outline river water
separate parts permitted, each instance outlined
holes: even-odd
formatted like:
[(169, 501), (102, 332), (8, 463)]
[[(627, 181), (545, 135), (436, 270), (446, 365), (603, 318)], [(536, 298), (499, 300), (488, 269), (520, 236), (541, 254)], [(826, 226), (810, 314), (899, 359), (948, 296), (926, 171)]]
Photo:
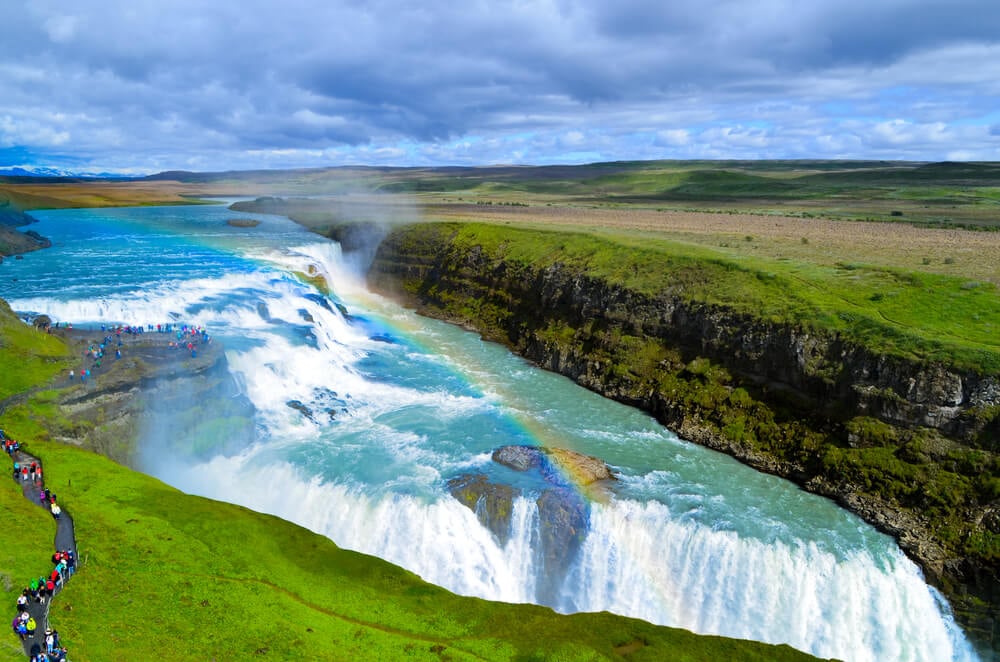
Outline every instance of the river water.
[[(892, 540), (831, 503), (712, 451), (684, 442), (646, 415), (592, 394), (564, 378), (545, 372), (457, 327), (425, 319), (365, 290), (363, 282), (341, 257), (338, 245), (312, 235), (284, 217), (232, 213), (220, 205), (32, 212), (41, 221), (33, 227), (55, 245), (0, 265), (0, 293), (17, 311), (45, 313), (61, 323), (201, 324), (224, 346), (232, 376), (255, 407), (256, 441), (236, 447), (217, 437), (176, 439), (169, 412), (151, 416), (142, 447), (143, 470), (184, 490), (278, 515), (329, 537), (340, 546), (382, 557), (456, 593), (511, 602), (542, 602), (564, 612), (605, 610), (694, 631), (791, 645), (820, 656), (854, 660), (968, 660), (975, 656), (942, 600)], [(491, 450), (509, 443), (569, 448), (605, 459), (621, 477), (607, 498), (590, 503), (582, 545), (563, 576), (540, 577), (538, 492), (545, 486), (490, 461)], [(509, 539), (501, 545), (471, 511), (448, 494), (448, 479), (476, 472), (524, 491), (514, 502)], [(335, 293), (328, 299), (295, 273), (323, 274)], [(224, 220), (239, 216), (261, 220), (256, 228), (230, 228)], [(311, 418), (286, 403), (295, 399), (314, 413)]]

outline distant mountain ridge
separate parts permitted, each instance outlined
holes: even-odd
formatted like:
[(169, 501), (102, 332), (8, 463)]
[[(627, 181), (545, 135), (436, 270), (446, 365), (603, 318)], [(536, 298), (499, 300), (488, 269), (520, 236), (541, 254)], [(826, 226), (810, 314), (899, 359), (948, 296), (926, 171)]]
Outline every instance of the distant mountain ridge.
[(94, 172), (70, 170), (44, 166), (13, 166), (0, 168), (0, 177), (34, 178), (55, 179), (75, 179), (79, 178), (90, 179), (129, 179), (133, 176), (110, 172)]

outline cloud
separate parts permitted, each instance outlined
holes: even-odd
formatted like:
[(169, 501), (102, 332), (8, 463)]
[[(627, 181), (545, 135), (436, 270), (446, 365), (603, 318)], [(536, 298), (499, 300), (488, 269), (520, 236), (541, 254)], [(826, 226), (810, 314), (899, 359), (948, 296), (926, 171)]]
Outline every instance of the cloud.
[(819, 157), (943, 159), (961, 153), (1000, 160), (995, 109), (1000, 101), (1000, 8), (991, 0), (759, 0), (751, 4), (738, 0), (576, 0), (471, 2), (457, 7), (439, 0), (416, 3), (399, 0), (316, 0), (138, 3), (121, 0), (13, 0), (0, 5), (5, 34), (0, 53), (0, 146), (19, 147), (40, 160), (74, 157), (103, 168), (203, 168), (313, 166), (365, 161), (402, 165), (513, 162), (561, 163), (587, 159)]

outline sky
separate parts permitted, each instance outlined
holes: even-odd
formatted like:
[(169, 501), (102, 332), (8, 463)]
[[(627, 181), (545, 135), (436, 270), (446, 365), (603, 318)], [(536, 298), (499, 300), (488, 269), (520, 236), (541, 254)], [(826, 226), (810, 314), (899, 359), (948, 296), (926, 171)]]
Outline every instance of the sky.
[(0, 167), (45, 166), (79, 171), (142, 174), (174, 169), (205, 171), (368, 164), (397, 166), (578, 163), (641, 159), (793, 159), (1000, 160), (1000, 3), (995, 0), (325, 0), (1, 0), (0, 17)]

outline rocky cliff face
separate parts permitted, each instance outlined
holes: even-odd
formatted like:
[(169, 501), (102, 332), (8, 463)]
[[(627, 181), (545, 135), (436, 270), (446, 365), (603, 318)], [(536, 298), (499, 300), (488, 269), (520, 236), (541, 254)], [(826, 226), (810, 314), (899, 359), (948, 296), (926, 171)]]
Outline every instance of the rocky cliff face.
[[(197, 358), (167, 344), (168, 336), (150, 335), (125, 347), (124, 358), (117, 361), (110, 360), (84, 385), (77, 380), (61, 393), (57, 403), (64, 424), (51, 430), (57, 440), (91, 449), (132, 468), (142, 469), (140, 441), (160, 453), (190, 453), (192, 437), (207, 429), (219, 441), (205, 451), (238, 450), (251, 442), (254, 434), (252, 405), (240, 392), (229, 373), (223, 348), (216, 344), (200, 346)], [(75, 331), (68, 340), (74, 345), (85, 346), (99, 339), (100, 334)]]
[(16, 255), (51, 246), (51, 242), (34, 231), (20, 232), (13, 228), (36, 222), (36, 219), (16, 208), (4, 193), (0, 190), (0, 263), (4, 256)]
[(1000, 464), (996, 453), (1000, 436), (1000, 377), (875, 352), (831, 334), (734, 313), (726, 308), (687, 300), (681, 292), (666, 286), (660, 295), (648, 295), (597, 279), (566, 264), (523, 264), (485, 253), (479, 246), (453, 245), (450, 232), (410, 228), (395, 229), (379, 246), (369, 274), (369, 285), (429, 314), (461, 323), (510, 348), (543, 367), (566, 375), (593, 391), (651, 412), (686, 438), (731, 454), (757, 468), (790, 478), (808, 489), (832, 497), (893, 536), (951, 598), (975, 637), (998, 644), (995, 615), (1000, 607), (1000, 559), (995, 552), (1000, 533)]

